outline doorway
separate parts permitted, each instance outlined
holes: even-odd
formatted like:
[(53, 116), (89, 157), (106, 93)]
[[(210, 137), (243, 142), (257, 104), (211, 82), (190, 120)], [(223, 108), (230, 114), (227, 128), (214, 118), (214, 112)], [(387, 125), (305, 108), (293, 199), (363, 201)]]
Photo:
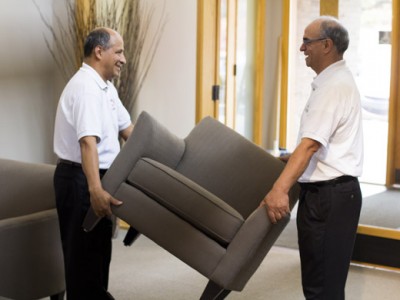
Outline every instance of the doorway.
[(253, 0), (221, 0), (219, 10), (220, 14), (219, 25), (219, 74), (220, 92), (217, 119), (229, 126), (250, 140), (254, 140), (254, 133), (256, 93), (257, 86), (255, 85), (257, 73), (256, 60), (257, 34), (257, 11), (261, 1)]
[[(264, 50), (263, 39), (265, 29), (263, 25), (265, 6), (265, 0), (208, 0), (199, 2), (198, 11), (199, 20), (198, 51), (197, 121), (208, 115), (212, 116), (241, 134), (253, 142), (260, 143), (261, 137), (261, 117)], [(209, 101), (214, 101), (212, 106)]]

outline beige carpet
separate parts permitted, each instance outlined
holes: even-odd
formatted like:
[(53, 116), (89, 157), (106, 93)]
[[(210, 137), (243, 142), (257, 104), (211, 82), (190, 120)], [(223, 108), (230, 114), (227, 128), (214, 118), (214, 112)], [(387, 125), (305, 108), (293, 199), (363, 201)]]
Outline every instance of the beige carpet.
[[(113, 256), (111, 270), (109, 290), (117, 300), (198, 300), (207, 282), (204, 277), (177, 259), (145, 237), (141, 236), (131, 247), (123, 246), (122, 240), (125, 233), (122, 229), (119, 235), (114, 241)], [(226, 300), (296, 300), (303, 299), (300, 280), (300, 269), (298, 251), (291, 249), (274, 246), (242, 292), (232, 292)], [(400, 299), (400, 273), (351, 265), (346, 290), (346, 300), (395, 300)], [(8, 300), (8, 299), (0, 297), (0, 300)]]
[[(145, 237), (141, 236), (131, 247), (122, 246), (123, 231), (121, 231), (118, 238), (114, 242), (114, 248), (110, 282), (110, 292), (119, 300), (194, 300), (199, 298), (207, 282), (204, 277), (180, 261)], [(259, 300), (272, 299), (294, 300), (303, 299), (301, 288), (298, 250), (278, 247), (274, 246), (260, 267), (242, 292), (232, 292), (227, 299)], [(348, 300), (386, 300), (399, 299), (400, 289), (400, 273), (391, 272), (355, 266), (351, 266), (346, 292)]]

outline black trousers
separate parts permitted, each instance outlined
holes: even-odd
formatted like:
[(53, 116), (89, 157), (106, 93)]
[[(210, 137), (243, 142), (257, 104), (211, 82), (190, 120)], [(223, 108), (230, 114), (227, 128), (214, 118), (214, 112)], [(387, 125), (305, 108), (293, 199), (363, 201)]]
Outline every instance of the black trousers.
[(90, 198), (86, 178), (81, 167), (60, 163), (56, 167), (54, 178), (54, 184), (56, 199), (56, 203), (58, 214), (64, 259), (67, 300), (89, 300), (114, 299), (107, 291), (108, 286), (109, 268), (111, 258), (112, 240), (112, 221), (107, 218), (103, 218), (98, 224), (93, 231), (86, 233), (82, 228), (82, 224), (85, 216), (90, 206)]
[(307, 300), (315, 299), (322, 300), (328, 299), (337, 300), (345, 299), (345, 285), (352, 255), (361, 208), (362, 198), (359, 182), (355, 177), (344, 182), (325, 184), (301, 184), (301, 192), (297, 217), (298, 237), (301, 265), (303, 292)]

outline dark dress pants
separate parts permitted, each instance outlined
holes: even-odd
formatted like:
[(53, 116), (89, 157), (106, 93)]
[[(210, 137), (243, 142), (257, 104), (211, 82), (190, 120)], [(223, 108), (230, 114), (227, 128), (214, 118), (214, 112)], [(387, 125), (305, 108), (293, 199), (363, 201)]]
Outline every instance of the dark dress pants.
[(301, 264), (303, 292), (307, 300), (315, 299), (322, 300), (330, 299), (335, 300), (345, 299), (345, 286), (349, 267), (354, 245), (361, 207), (362, 197), (358, 180), (354, 177), (351, 181), (323, 185), (301, 184), (301, 191), (297, 218), (298, 236)]
[(90, 206), (90, 198), (86, 178), (81, 167), (59, 163), (56, 168), (54, 176), (54, 185), (56, 197), (56, 203), (58, 214), (64, 259), (66, 283), (66, 292), (68, 300), (91, 300), (114, 299), (107, 291), (108, 286), (109, 268), (111, 257), (112, 220), (104, 217), (91, 232), (87, 233), (82, 229), (82, 224), (85, 216)]

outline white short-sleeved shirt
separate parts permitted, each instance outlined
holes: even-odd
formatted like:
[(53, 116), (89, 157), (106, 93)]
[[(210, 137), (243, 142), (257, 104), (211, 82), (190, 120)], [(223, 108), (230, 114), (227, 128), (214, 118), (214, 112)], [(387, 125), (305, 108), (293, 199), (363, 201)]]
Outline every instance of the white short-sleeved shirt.
[(314, 80), (312, 84), (312, 91), (309, 99), (302, 114), (299, 135), (299, 141), (303, 138), (309, 138), (317, 141), (322, 145), (318, 151), (312, 157), (308, 167), (299, 179), (299, 182), (312, 182), (329, 180), (344, 175), (348, 175), (357, 177), (361, 175), (363, 164), (363, 143), (362, 120), (361, 103), (359, 91), (353, 77), (344, 60), (342, 60), (331, 65), (320, 73)]
[(127, 128), (131, 123), (130, 115), (124, 107), (119, 99), (117, 91), (113, 84), (109, 81), (105, 82), (96, 71), (84, 62), (82, 66), (78, 71), (71, 79), (64, 89), (59, 102), (56, 115), (54, 137), (54, 151), (59, 158), (81, 163), (81, 154), (79, 141), (82, 137), (89, 136), (97, 136), (97, 146), (99, 157), (99, 169), (108, 169), (120, 150), (119, 137), (119, 132)]

